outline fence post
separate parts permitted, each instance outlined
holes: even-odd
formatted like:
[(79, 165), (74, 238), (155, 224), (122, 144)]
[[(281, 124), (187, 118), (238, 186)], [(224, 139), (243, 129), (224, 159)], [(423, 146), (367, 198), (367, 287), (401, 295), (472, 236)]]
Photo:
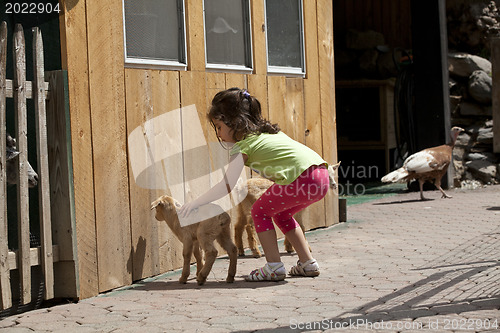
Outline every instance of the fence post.
[(500, 153), (500, 37), (496, 37), (491, 39), (491, 48), (492, 70), (492, 103), (493, 125), (493, 151), (496, 153)]
[(10, 284), (10, 268), (8, 264), (8, 242), (7, 219), (6, 181), (6, 130), (5, 126), (6, 122), (6, 73), (7, 51), (7, 25), (5, 21), (0, 24), (0, 150), (0, 226), (0, 309), (6, 309), (12, 307), (12, 302)]
[(47, 126), (45, 96), (44, 62), (43, 53), (43, 43), (41, 31), (37, 26), (33, 30), (33, 71), (34, 75), (33, 82), (33, 98), (35, 107), (36, 119), (37, 152), (38, 162), (38, 178), (40, 223), (41, 245), (41, 263), (45, 284), (44, 299), (46, 300), (54, 298), (54, 281), (53, 258), (51, 220), (50, 197), (49, 172), (47, 138)]
[(19, 152), (18, 159), (17, 199), (19, 248), (18, 263), (21, 288), (20, 296), (21, 304), (28, 304), (31, 300), (31, 275), (30, 252), (29, 208), (27, 160), (27, 128), (26, 85), (26, 73), (25, 50), (24, 32), (21, 25), (17, 24), (14, 31), (14, 45), (13, 49), (14, 55), (14, 77), (13, 82), (15, 115), (17, 146)]

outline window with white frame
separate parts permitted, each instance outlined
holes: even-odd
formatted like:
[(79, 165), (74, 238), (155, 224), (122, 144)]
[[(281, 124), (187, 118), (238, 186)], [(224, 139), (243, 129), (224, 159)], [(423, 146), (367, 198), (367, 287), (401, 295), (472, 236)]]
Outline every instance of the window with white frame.
[(267, 55), (268, 73), (274, 73), (305, 76), (305, 55), (304, 50), (303, 23), (302, 0), (265, 0), (266, 27)]
[(126, 64), (132, 67), (143, 67), (147, 68), (156, 67), (172, 67), (175, 69), (185, 69), (187, 64), (186, 57), (186, 48), (185, 27), (184, 4), (184, 0), (123, 0), (124, 14), (124, 18), (125, 60)]
[(251, 33), (250, 28), (250, 9), (248, 0), (204, 0), (205, 47), (207, 68), (235, 70), (251, 71), (252, 67)]

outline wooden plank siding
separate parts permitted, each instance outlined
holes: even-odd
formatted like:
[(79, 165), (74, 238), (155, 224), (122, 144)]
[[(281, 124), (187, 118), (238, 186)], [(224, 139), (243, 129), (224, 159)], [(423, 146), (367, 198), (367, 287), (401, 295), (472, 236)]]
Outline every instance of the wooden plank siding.
[[(326, 0), (317, 0), (318, 51), (320, 96), (320, 104), (322, 124), (323, 157), (330, 163), (337, 161), (337, 146), (335, 104), (334, 56), (333, 31), (333, 2)], [(328, 226), (330, 221), (339, 221), (337, 195), (329, 191), (324, 200), (325, 204), (325, 219), (322, 221)]]
[[(132, 280), (138, 280), (144, 277), (154, 275), (160, 272), (158, 253), (159, 244), (158, 235), (158, 225), (150, 221), (153, 215), (148, 205), (156, 198), (154, 192), (137, 186), (133, 175), (129, 174), (129, 181), (131, 225), (132, 253)], [(154, 118), (155, 112), (153, 94), (153, 82), (161, 81), (153, 77), (153, 71), (147, 70), (142, 70), (126, 69), (125, 74), (127, 125), (128, 133), (148, 120)]]
[(127, 149), (126, 143), (127, 135), (125, 107), (125, 93), (122, 6), (122, 2), (117, 0), (103, 2), (95, 0), (86, 0), (87, 22), (90, 108), (94, 172), (95, 208), (98, 263), (99, 293), (107, 290), (132, 283), (131, 236)]
[(92, 129), (90, 110), (88, 51), (86, 0), (63, 0), (64, 12), (60, 17), (62, 68), (68, 70), (68, 77), (71, 131), (71, 144), (73, 168), (75, 207), (75, 213), (79, 274), (80, 298), (86, 298), (99, 294), (98, 278), (97, 255), (96, 220), (95, 212), (94, 169), (92, 143)]
[[(159, 71), (153, 71), (153, 77), (152, 98), (153, 114), (155, 117), (160, 115), (180, 108), (180, 81), (179, 72)], [(150, 223), (155, 224), (158, 232), (158, 245), (159, 249), (158, 258), (158, 264), (160, 272), (164, 272), (179, 267), (182, 263), (182, 245), (170, 231), (165, 222), (158, 222), (154, 219), (153, 212), (150, 211), (151, 218), (149, 221), (139, 220), (132, 220), (132, 225), (135, 229), (137, 223)], [(171, 173), (179, 169), (176, 165), (167, 163), (164, 167), (164, 175), (167, 171)], [(160, 195), (165, 194), (164, 190), (156, 190), (154, 194), (155, 199)], [(136, 82), (126, 82), (126, 86), (135, 87)], [(174, 133), (169, 133), (170, 138), (177, 135)], [(134, 261), (132, 265), (136, 266), (141, 264)], [(145, 206), (148, 210), (152, 200)], [(143, 271), (143, 277), (146, 277), (146, 271)], [(178, 163), (179, 166), (182, 161), (173, 161)], [(133, 242), (138, 240), (133, 236)], [(169, 145), (168, 139), (164, 144)], [(171, 194), (169, 190), (167, 188), (167, 194)], [(152, 261), (157, 259), (152, 256)], [(129, 131), (134, 128), (129, 127)], [(140, 258), (135, 259), (140, 261)]]
[[(323, 155), (322, 130), (322, 125), (320, 95), (319, 66), (318, 53), (317, 5), (316, 1), (304, 1), (304, 19), (305, 31), (304, 29), (306, 48), (306, 63), (307, 67), (306, 78), (304, 81), (304, 140), (305, 144), (317, 152)], [(325, 204), (322, 200), (311, 205), (309, 209), (303, 211), (300, 217), (303, 224), (307, 229), (312, 227), (316, 222), (312, 221), (324, 221), (325, 225), (329, 225), (332, 223), (327, 221), (324, 208)], [(332, 163), (332, 161), (327, 160), (327, 162)]]
[[(322, 155), (330, 163), (336, 162), (336, 142), (333, 64), (333, 3), (323, 0), (318, 2), (304, 1), (304, 9), (307, 73), (305, 78), (267, 75), (264, 1), (251, 1), (253, 62), (254, 70), (252, 74), (205, 71), (205, 61), (202, 1), (186, 0), (187, 57), (188, 61), (187, 71), (127, 68), (124, 62), (122, 1), (66, 0), (61, 30), (63, 50), (63, 64), (68, 71), (69, 79), (72, 139), (80, 283), (80, 297), (85, 298), (119, 286), (128, 285), (133, 281), (181, 267), (182, 261), (182, 246), (164, 223), (156, 221), (149, 203), (162, 194), (170, 194), (170, 189), (145, 189), (138, 184), (132, 170), (127, 143), (128, 136), (137, 128), (154, 118), (174, 111), (179, 112), (179, 128), (173, 127), (163, 136), (166, 146), (181, 137), (185, 149), (180, 160), (164, 162), (164, 173), (171, 172), (176, 178), (192, 181), (185, 191), (189, 196), (178, 200), (190, 200), (205, 192), (192, 180), (227, 161), (227, 153), (195, 148), (202, 142), (218, 145), (216, 136), (206, 116), (213, 96), (219, 91), (233, 87), (245, 88), (260, 101), (263, 115), (272, 122), (277, 122), (289, 136), (309, 146)], [(307, 229), (332, 225), (338, 222), (338, 196), (332, 192), (325, 201), (318, 202), (301, 215)], [(195, 106), (203, 137), (194, 137), (192, 127), (197, 124), (184, 120), (185, 114)]]

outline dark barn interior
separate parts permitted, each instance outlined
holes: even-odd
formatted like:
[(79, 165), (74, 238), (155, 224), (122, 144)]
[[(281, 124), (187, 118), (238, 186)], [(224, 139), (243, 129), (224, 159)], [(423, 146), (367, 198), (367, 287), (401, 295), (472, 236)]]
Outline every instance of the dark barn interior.
[(445, 1), (425, 2), (413, 0), (394, 1), (390, 0), (334, 0), (335, 75), (336, 79), (336, 108), (339, 158), (342, 162), (340, 173), (341, 180), (359, 183), (377, 181), (386, 173), (401, 165), (404, 157), (423, 148), (442, 143), (448, 137), (449, 125), (449, 109), (447, 61), (447, 47)]

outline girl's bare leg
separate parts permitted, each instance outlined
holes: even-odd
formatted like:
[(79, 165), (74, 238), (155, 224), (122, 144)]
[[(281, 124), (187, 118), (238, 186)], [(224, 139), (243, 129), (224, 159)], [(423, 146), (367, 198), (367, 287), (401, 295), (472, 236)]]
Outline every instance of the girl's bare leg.
[(313, 258), (309, 250), (308, 244), (302, 232), (301, 228), (294, 228), (286, 233), (286, 236), (294, 248), (298, 256), (301, 263), (304, 263), (309, 260)]
[(275, 229), (269, 230), (257, 233), (260, 242), (264, 251), (265, 256), (268, 263), (269, 262), (275, 263), (281, 261), (278, 247), (277, 242), (277, 237)]

